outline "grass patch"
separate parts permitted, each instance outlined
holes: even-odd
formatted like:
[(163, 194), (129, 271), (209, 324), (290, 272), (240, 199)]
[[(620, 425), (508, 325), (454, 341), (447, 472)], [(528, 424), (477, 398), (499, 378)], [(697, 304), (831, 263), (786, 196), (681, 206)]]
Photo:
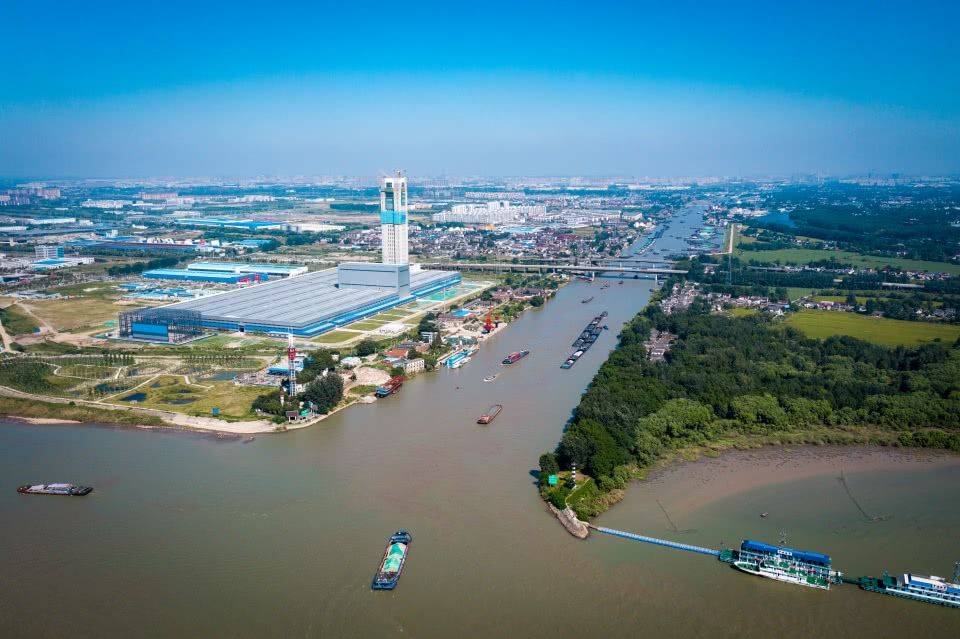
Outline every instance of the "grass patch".
[(361, 337), (361, 334), (344, 331), (337, 331), (335, 330), (318, 336), (312, 339), (313, 342), (324, 344), (334, 344), (344, 342), (353, 339), (357, 339)]
[(36, 319), (27, 313), (17, 303), (0, 310), (0, 320), (9, 335), (14, 335), (33, 334), (40, 325)]
[[(143, 392), (147, 397), (135, 405), (199, 416), (211, 416), (211, 409), (215, 407), (220, 409), (219, 418), (229, 420), (257, 419), (251, 408), (252, 402), (259, 396), (270, 390), (265, 388), (244, 386), (237, 386), (230, 382), (211, 382), (202, 384), (184, 384), (182, 378), (176, 377), (164, 376), (151, 383), (137, 387), (133, 392)], [(111, 403), (117, 403), (122, 398), (111, 399)]]
[(759, 315), (760, 311), (758, 309), (742, 307), (736, 307), (729, 310), (728, 312), (731, 316), (738, 317), (742, 317), (755, 315)]
[(120, 307), (107, 299), (85, 298), (75, 299), (43, 300), (30, 301), (30, 307), (36, 315), (51, 325), (59, 331), (67, 332), (86, 327), (93, 328), (101, 326), (108, 320), (115, 320), (121, 310), (132, 310), (137, 307), (132, 305)]
[(105, 409), (81, 405), (72, 406), (68, 404), (50, 403), (16, 398), (0, 397), (0, 414), (24, 417), (38, 417), (57, 418), (67, 420), (113, 424), (164, 426), (165, 424), (160, 418), (152, 415), (146, 415), (130, 411)]
[(960, 326), (947, 324), (878, 318), (851, 313), (832, 311), (804, 310), (793, 314), (786, 320), (787, 324), (801, 331), (809, 337), (821, 339), (834, 335), (847, 335), (886, 346), (912, 346), (937, 339), (951, 345), (960, 335)]

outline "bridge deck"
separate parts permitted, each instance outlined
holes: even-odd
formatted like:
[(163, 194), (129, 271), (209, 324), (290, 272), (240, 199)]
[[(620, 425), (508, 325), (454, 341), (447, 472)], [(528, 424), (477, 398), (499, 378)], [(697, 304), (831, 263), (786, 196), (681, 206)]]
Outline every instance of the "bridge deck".
[(719, 557), (720, 552), (718, 550), (656, 538), (623, 531), (590, 525), (591, 528), (601, 533), (642, 542), (711, 556), (715, 557)]

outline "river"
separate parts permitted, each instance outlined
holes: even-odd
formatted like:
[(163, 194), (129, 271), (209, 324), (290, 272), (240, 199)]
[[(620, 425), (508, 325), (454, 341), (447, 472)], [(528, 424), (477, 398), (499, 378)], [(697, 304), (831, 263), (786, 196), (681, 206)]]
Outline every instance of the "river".
[[(843, 589), (823, 593), (742, 575), (710, 559), (612, 538), (573, 539), (543, 508), (531, 474), (540, 453), (552, 449), (587, 383), (615, 344), (617, 329), (648, 302), (652, 281), (631, 280), (602, 289), (599, 282), (570, 284), (542, 308), (529, 311), (485, 345), (465, 368), (419, 377), (390, 399), (344, 410), (318, 425), (282, 435), (260, 436), (249, 445), (197, 435), (96, 427), (0, 424), (0, 563), (5, 584), (0, 600), (0, 637), (565, 637), (622, 636), (799, 637), (824, 632), (884, 636), (932, 635), (960, 626), (960, 612)], [(771, 527), (788, 526), (791, 543), (850, 557), (852, 567), (875, 573), (883, 568), (946, 572), (960, 555), (959, 465), (936, 465), (884, 473), (874, 469), (846, 474), (873, 507), (896, 515), (885, 522), (862, 524), (831, 478), (803, 477), (677, 506), (681, 540), (710, 545), (758, 534), (770, 542)], [(603, 525), (670, 537), (663, 515), (651, 507), (650, 486), (634, 486), (623, 502), (601, 518)], [(369, 584), (388, 535), (403, 526), (414, 534), (409, 561), (396, 592), (371, 592)], [(82, 499), (26, 497), (13, 492), (19, 483), (60, 480), (95, 485), (96, 492)], [(603, 309), (611, 328), (570, 371), (558, 369), (583, 325)], [(679, 248), (700, 218), (700, 208), (679, 214), (658, 244)], [(686, 468), (669, 485), (710, 492), (711, 485)], [(474, 419), (493, 402), (505, 407), (491, 426), (477, 426)], [(778, 503), (792, 504), (761, 527), (755, 510)], [(500, 368), (502, 355), (525, 347), (533, 353), (513, 367)], [(661, 495), (668, 509), (682, 497), (665, 489)], [(492, 384), (481, 380), (492, 372), (501, 373)]]

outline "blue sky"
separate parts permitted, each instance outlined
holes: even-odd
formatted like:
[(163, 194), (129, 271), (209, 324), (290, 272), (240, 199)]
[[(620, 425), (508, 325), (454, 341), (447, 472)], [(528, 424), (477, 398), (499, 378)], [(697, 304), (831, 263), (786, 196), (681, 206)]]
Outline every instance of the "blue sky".
[(76, 176), (368, 174), (401, 166), (413, 174), (741, 175), (822, 171), (832, 173), (878, 171), (960, 173), (960, 53), (953, 30), (960, 21), (958, 3), (896, 2), (788, 2), (665, 3), (319, 3), (135, 3), (8, 0), (0, 4), (2, 80), (0, 84), (0, 174), (18, 176)]

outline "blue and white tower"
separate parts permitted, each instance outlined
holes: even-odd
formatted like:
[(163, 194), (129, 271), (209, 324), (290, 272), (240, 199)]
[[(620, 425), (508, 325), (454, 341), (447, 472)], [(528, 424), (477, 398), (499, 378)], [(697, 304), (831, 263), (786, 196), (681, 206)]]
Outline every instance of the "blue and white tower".
[(407, 180), (400, 170), (395, 176), (383, 178), (380, 191), (382, 244), (382, 263), (387, 264), (395, 264), (404, 265), (408, 264), (408, 203)]

